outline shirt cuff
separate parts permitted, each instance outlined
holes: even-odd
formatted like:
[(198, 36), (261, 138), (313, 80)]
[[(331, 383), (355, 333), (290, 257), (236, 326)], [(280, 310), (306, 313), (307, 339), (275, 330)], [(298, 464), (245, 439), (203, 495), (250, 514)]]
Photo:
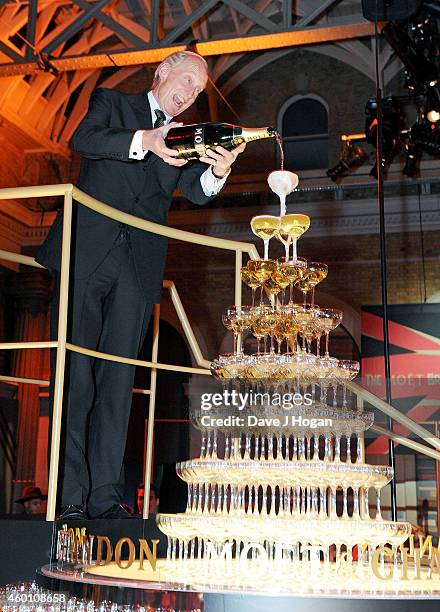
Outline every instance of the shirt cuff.
[(137, 130), (134, 135), (131, 143), (129, 151), (129, 156), (128, 154), (129, 159), (139, 160), (143, 160), (145, 156), (148, 152), (148, 150), (144, 150), (142, 145), (144, 130)]
[(208, 197), (216, 195), (220, 192), (224, 185), (230, 173), (230, 169), (224, 177), (221, 178), (215, 177), (212, 171), (212, 166), (209, 166), (201, 176), (200, 181), (204, 194)]

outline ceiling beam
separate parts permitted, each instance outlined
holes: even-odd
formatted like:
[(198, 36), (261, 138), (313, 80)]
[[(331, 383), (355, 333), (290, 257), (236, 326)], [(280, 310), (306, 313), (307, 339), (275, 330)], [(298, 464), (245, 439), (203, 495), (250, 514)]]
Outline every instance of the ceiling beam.
[(170, 32), (161, 40), (161, 44), (169, 45), (173, 43), (176, 39), (187, 31), (193, 24), (195, 22), (202, 18), (205, 15), (218, 3), (218, 0), (204, 0), (192, 14), (188, 16), (177, 26)]
[(304, 27), (309, 24), (315, 19), (321, 15), (325, 12), (328, 13), (330, 8), (337, 3), (339, 4), (340, 0), (327, 0), (323, 4), (319, 6), (314, 10), (307, 14), (301, 19), (297, 22), (295, 27), (300, 28)]
[(109, 4), (112, 0), (99, 0), (94, 4), (92, 5), (79, 16), (67, 27), (61, 31), (59, 35), (41, 50), (41, 52), (50, 54), (60, 45), (68, 40), (83, 28), (88, 21), (96, 16), (96, 14), (100, 12), (103, 7)]
[[(279, 48), (307, 45), (370, 36), (374, 34), (374, 24), (370, 22), (364, 22), (338, 26), (325, 27), (321, 26), (309, 27), (302, 30), (294, 30), (272, 34), (234, 37), (197, 43), (197, 52), (206, 57), (234, 53), (257, 51)], [(126, 66), (144, 64), (152, 64), (160, 62), (172, 52), (187, 49), (184, 44), (174, 46), (163, 46), (137, 51), (125, 50), (53, 59), (49, 60), (58, 72), (117, 66)], [(0, 65), (0, 77), (7, 77), (26, 74), (35, 74), (40, 70), (35, 63), (24, 62)]]
[(251, 8), (239, 0), (224, 0), (224, 4), (229, 6), (234, 9), (239, 13), (243, 15), (249, 19), (257, 25), (270, 32), (274, 32), (279, 29), (278, 25), (254, 9)]
[[(144, 48), (146, 41), (137, 36), (121, 24), (116, 21), (110, 16), (105, 13), (99, 11), (95, 14), (95, 18), (103, 23), (107, 27), (121, 37), (130, 41), (137, 48)], [(88, 3), (84, 0), (73, 0), (84, 12), (88, 11), (89, 7)]]

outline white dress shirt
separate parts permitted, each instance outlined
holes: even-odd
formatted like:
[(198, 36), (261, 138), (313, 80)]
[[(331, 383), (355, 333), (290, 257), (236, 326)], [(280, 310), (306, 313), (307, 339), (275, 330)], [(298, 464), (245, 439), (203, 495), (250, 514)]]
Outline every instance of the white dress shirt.
[[(214, 175), (212, 171), (212, 166), (208, 166), (207, 170), (201, 175), (200, 180), (201, 186), (204, 193), (207, 197), (215, 195), (220, 192), (227, 179), (229, 172), (222, 178), (219, 178)], [(148, 150), (143, 149), (142, 143), (144, 130), (137, 130), (134, 135), (131, 144), (129, 152), (129, 159), (143, 160), (148, 152)], [(156, 118), (155, 109), (160, 109), (160, 108), (151, 90), (148, 93), (148, 100), (150, 105), (152, 126), (155, 124)], [(174, 118), (165, 114), (165, 119), (164, 124), (168, 124)]]

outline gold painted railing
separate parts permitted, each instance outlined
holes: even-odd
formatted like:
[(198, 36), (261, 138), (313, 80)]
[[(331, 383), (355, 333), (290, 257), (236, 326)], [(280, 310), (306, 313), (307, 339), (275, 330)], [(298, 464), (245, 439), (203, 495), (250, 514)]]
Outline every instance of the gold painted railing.
[[(67, 321), (69, 276), (71, 241), (71, 226), (73, 199), (98, 213), (142, 230), (179, 240), (235, 252), (235, 304), (241, 305), (241, 286), (240, 271), (243, 253), (247, 254), (252, 258), (258, 258), (258, 253), (255, 247), (250, 244), (204, 236), (163, 226), (144, 220), (110, 207), (83, 192), (70, 184), (0, 189), (0, 200), (42, 197), (64, 196), (64, 202), (60, 279), (60, 296), (57, 341), (42, 343), (1, 343), (0, 349), (43, 348), (57, 348), (56, 364), (54, 386), (53, 419), (48, 489), (47, 520), (54, 520), (56, 500), (65, 363), (66, 349), (91, 356), (151, 368), (151, 378), (145, 474), (145, 499), (149, 500), (149, 493), (151, 474), (151, 460), (153, 441), (154, 412), (157, 369), (162, 369), (200, 374), (209, 374), (209, 362), (203, 357), (190, 326), (179, 297), (173, 283), (168, 282), (166, 286), (170, 291), (172, 300), (182, 324), (187, 340), (192, 350), (197, 363), (203, 368), (183, 367), (157, 363), (159, 332), (160, 307), (155, 305), (153, 316), (153, 346), (151, 362), (133, 359), (91, 351), (67, 342)], [(0, 258), (24, 264), (40, 267), (35, 261), (22, 255), (0, 251)], [(10, 377), (0, 377), (4, 380), (39, 384), (43, 381)], [(147, 517), (148, 504), (145, 503), (143, 516)]]
[[(94, 357), (138, 366), (151, 368), (151, 386), (149, 390), (140, 390), (150, 396), (146, 450), (145, 481), (145, 500), (149, 499), (150, 487), (157, 369), (208, 375), (210, 362), (204, 358), (189, 322), (174, 283), (164, 280), (164, 287), (170, 291), (171, 298), (194, 358), (199, 368), (162, 364), (157, 361), (158, 355), (160, 305), (155, 305), (153, 313), (153, 344), (151, 361), (133, 359), (97, 352), (67, 342), (67, 321), (72, 208), (74, 200), (98, 213), (139, 229), (177, 240), (235, 252), (235, 304), (241, 305), (241, 286), (240, 271), (243, 253), (254, 259), (259, 257), (256, 248), (251, 244), (206, 236), (171, 228), (138, 218), (113, 208), (89, 196), (71, 184), (0, 189), (0, 200), (58, 196), (64, 196), (63, 233), (61, 259), (59, 316), (57, 341), (0, 343), (0, 350), (57, 348), (54, 391), (53, 420), (46, 520), (53, 521), (55, 516), (65, 364), (66, 350)], [(436, 450), (377, 426), (372, 429), (380, 435), (384, 435), (414, 450), (440, 461), (440, 439), (423, 427), (355, 383), (350, 383), (349, 387), (356, 395), (359, 402), (367, 401), (421, 437)], [(31, 257), (0, 250), (0, 259), (41, 268)], [(46, 385), (48, 381), (0, 375), (0, 380), (11, 382)], [(144, 503), (143, 519), (148, 517), (148, 503)]]

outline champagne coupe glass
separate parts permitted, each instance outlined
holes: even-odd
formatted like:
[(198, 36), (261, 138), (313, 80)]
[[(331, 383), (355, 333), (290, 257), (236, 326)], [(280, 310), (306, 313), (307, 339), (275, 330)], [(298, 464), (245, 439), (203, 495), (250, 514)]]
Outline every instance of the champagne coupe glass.
[(271, 341), (270, 346), (270, 353), (272, 354), (274, 353), (273, 338), (274, 329), (276, 325), (278, 313), (277, 313), (276, 309), (270, 307), (266, 307), (262, 315), (263, 323), (266, 332), (266, 336), (269, 336)]
[(285, 275), (281, 269), (280, 265), (284, 262), (284, 258), (277, 259), (277, 267), (272, 276), (273, 280), (279, 285), (282, 291), (281, 304), (283, 306), (285, 299), (285, 290), (289, 285), (291, 281)]
[(274, 277), (276, 273), (276, 271), (272, 276), (272, 277), (267, 280), (264, 285), (264, 289), (269, 296), (269, 297), (273, 296), (275, 297), (279, 294), (282, 289), (281, 285), (280, 285)]
[(285, 335), (287, 346), (287, 350), (286, 354), (291, 355), (290, 347), (292, 347), (293, 352), (296, 352), (297, 344), (296, 340), (298, 332), (300, 328), (296, 316), (296, 312), (299, 306), (300, 305), (290, 303), (281, 309), (281, 313), (284, 320), (284, 325)]
[(265, 336), (265, 330), (264, 325), (265, 324), (261, 325), (262, 314), (265, 307), (267, 306), (260, 305), (252, 308), (252, 316), (250, 328), (253, 335), (257, 340), (257, 351), (256, 355), (258, 359), (261, 355), (260, 348), (260, 343), (261, 339)]
[(279, 258), (279, 266), (280, 272), (289, 282), (290, 287), (289, 296), (289, 304), (293, 304), (293, 285), (297, 283), (303, 277), (306, 272), (307, 262), (304, 258), (298, 257), (296, 261), (289, 261), (284, 258)]
[(312, 288), (312, 292), (311, 303), (313, 306), (314, 300), (315, 288), (317, 284), (321, 282), (327, 277), (328, 271), (328, 267), (325, 263), (317, 262), (309, 262), (307, 266), (307, 279), (308, 285)]
[(343, 391), (343, 400), (342, 405), (345, 409), (347, 405), (346, 384), (347, 382), (355, 378), (358, 374), (360, 370), (360, 364), (358, 361), (346, 360), (339, 360), (338, 364), (337, 369), (336, 377), (342, 385)]
[(297, 175), (291, 172), (284, 170), (278, 170), (270, 173), (267, 180), (271, 190), (280, 198), (280, 214), (285, 216), (286, 210), (286, 196), (295, 190), (298, 184), (299, 180)]
[(341, 310), (328, 308), (320, 309), (319, 318), (319, 326), (324, 332), (326, 336), (325, 354), (324, 357), (328, 359), (330, 357), (329, 352), (329, 333), (335, 329), (341, 323), (343, 318), (343, 314)]
[(260, 285), (259, 281), (252, 272), (248, 269), (247, 264), (246, 266), (242, 266), (240, 271), (241, 279), (244, 283), (250, 287), (252, 291), (252, 306), (254, 306), (255, 300), (255, 294), (256, 290)]
[(251, 229), (254, 234), (263, 240), (264, 244), (264, 260), (268, 260), (269, 256), (268, 254), (269, 242), (273, 236), (277, 235), (279, 230), (280, 220), (279, 218), (272, 215), (260, 215), (252, 218), (251, 221)]
[(234, 336), (234, 354), (237, 355), (242, 354), (242, 350), (238, 343), (239, 334), (240, 334), (250, 326), (251, 312), (250, 307), (246, 306), (239, 307), (235, 306), (230, 306), (222, 316), (222, 322), (227, 329), (233, 332)]
[(303, 337), (302, 353), (309, 352), (309, 347), (310, 341), (315, 332), (315, 321), (319, 310), (309, 304), (300, 306), (296, 310), (294, 316), (299, 327), (299, 331)]
[(275, 326), (273, 334), (277, 342), (277, 351), (278, 355), (281, 355), (281, 346), (286, 337), (286, 334), (288, 334), (288, 320), (286, 315), (281, 308), (278, 312), (277, 321)]
[[(222, 315), (222, 322), (224, 326), (225, 326), (227, 330), (233, 332), (232, 318), (235, 316), (235, 310), (236, 309), (232, 308), (231, 309), (227, 309)], [(235, 340), (235, 333), (234, 336), (234, 354), (236, 349)]]
[(321, 351), (321, 339), (324, 334), (325, 330), (325, 317), (322, 316), (322, 310), (320, 307), (316, 322), (315, 336), (316, 342), (316, 355), (319, 359)]
[(319, 318), (320, 310), (318, 307), (311, 305), (311, 317), (309, 322), (305, 325), (304, 330), (304, 336), (306, 340), (307, 346), (307, 352), (311, 354), (311, 345), (316, 336), (317, 332), (319, 328)]
[(231, 317), (232, 330), (237, 336), (237, 342), (236, 353), (239, 355), (243, 355), (242, 339), (239, 344), (238, 340), (246, 329), (249, 329), (251, 324), (253, 314), (252, 313), (252, 306), (246, 306), (236, 307), (235, 305), (235, 316)]
[[(257, 338), (258, 344), (258, 349), (257, 356), (261, 356), (260, 349), (260, 340), (271, 334), (276, 322), (276, 311), (270, 306), (266, 306), (259, 306), (253, 309), (254, 315), (251, 324), (251, 330), (253, 335)], [(266, 354), (266, 339), (264, 343), (264, 351)]]
[(360, 364), (358, 361), (348, 360), (339, 360), (338, 363), (336, 377), (343, 385), (353, 379), (359, 374), (360, 368)]
[(277, 235), (278, 239), (285, 245), (285, 257), (286, 261), (289, 261), (289, 257), (290, 243), (292, 243), (292, 261), (297, 261), (297, 241), (310, 226), (310, 218), (306, 215), (294, 213), (295, 214), (288, 214), (281, 217), (280, 222), (279, 231)]
[(276, 270), (277, 264), (275, 260), (268, 259), (262, 260), (249, 260), (247, 266), (248, 270), (257, 278), (261, 287), (260, 305), (264, 304), (263, 303), (263, 286), (266, 281), (270, 278), (275, 270)]

